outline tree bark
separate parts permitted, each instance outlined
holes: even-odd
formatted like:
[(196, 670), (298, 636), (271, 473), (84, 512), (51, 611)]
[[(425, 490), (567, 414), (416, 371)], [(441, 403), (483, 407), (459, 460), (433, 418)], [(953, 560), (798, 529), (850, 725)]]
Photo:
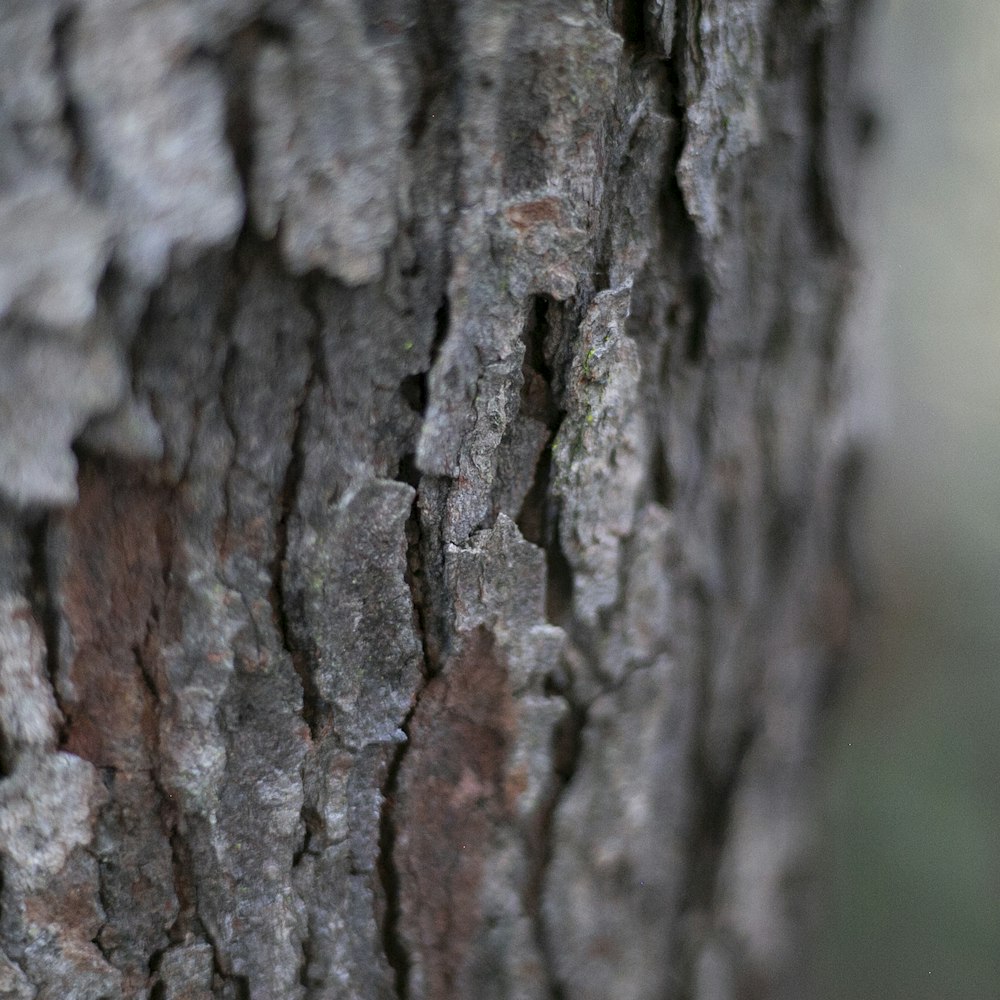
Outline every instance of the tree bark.
[(845, 234), (858, 132), (849, 76), (860, 7), (851, 0), (609, 0), (372, 0), (14, 0), (0, 15), (0, 312), (0, 487), (5, 499), (0, 566), (0, 998), (191, 1000), (744, 998), (803, 996), (803, 935), (815, 900), (811, 798), (821, 713), (847, 639), (854, 591), (848, 510), (857, 463), (845, 318), (853, 256)]

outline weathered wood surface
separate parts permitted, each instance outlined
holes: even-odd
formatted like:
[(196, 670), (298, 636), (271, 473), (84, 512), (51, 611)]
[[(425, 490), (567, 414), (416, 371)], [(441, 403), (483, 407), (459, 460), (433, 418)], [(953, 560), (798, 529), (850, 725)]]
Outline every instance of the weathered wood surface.
[(0, 568), (0, 998), (292, 1000), (461, 997), (578, 1000), (800, 996), (812, 842), (810, 793), (819, 717), (847, 631), (852, 586), (846, 515), (857, 451), (850, 432), (850, 361), (842, 335), (853, 258), (845, 234), (856, 140), (849, 82), (857, 9), (849, 0), (656, 0), (619, 2), (358, 0), (7, 0), (0, 13), (0, 482), (4, 503)]

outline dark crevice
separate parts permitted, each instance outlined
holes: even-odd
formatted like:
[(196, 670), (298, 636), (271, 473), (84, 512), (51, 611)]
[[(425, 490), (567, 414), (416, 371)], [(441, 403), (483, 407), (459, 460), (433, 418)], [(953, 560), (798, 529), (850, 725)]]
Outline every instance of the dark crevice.
[[(401, 880), (395, 861), (396, 834), (395, 811), (400, 771), (408, 749), (411, 720), (427, 682), (438, 670), (438, 651), (443, 643), (436, 633), (424, 565), (426, 541), (422, 528), (420, 506), (421, 475), (413, 454), (409, 453), (401, 458), (396, 479), (413, 487), (415, 494), (406, 526), (406, 557), (405, 580), (410, 590), (415, 629), (421, 642), (424, 683), (417, 692), (400, 728), (406, 735), (406, 740), (398, 744), (389, 763), (381, 790), (382, 798), (379, 827), (377, 871), (384, 897), (384, 911), (381, 927), (383, 951), (393, 974), (395, 994), (398, 1000), (407, 1000), (412, 960), (402, 935)], [(447, 330), (448, 304), (445, 296), (437, 313), (435, 352)]]
[(546, 295), (538, 295), (533, 297), (527, 313), (527, 319), (521, 334), (521, 339), (525, 347), (523, 365), (543, 378), (549, 387), (552, 380), (552, 371), (546, 357), (545, 346), (551, 332), (550, 314), (554, 314), (557, 306), (554, 300)]
[[(525, 349), (522, 369), (521, 413), (543, 424), (549, 430), (535, 468), (532, 484), (523, 502), (516, 522), (523, 537), (541, 548), (546, 559), (545, 614), (547, 622), (568, 626), (572, 620), (573, 573), (559, 540), (558, 505), (551, 493), (552, 445), (566, 415), (562, 403), (568, 366), (567, 306), (540, 294), (530, 302), (522, 335)], [(532, 925), (535, 944), (543, 961), (550, 1000), (565, 1000), (566, 992), (556, 973), (557, 942), (552, 940), (545, 924), (543, 906), (545, 882), (555, 851), (554, 826), (560, 800), (576, 773), (582, 744), (581, 734), (586, 720), (585, 709), (573, 701), (570, 685), (571, 672), (561, 665), (545, 679), (544, 694), (564, 700), (568, 710), (552, 734), (553, 788), (526, 834), (526, 853), (529, 867), (522, 898), (523, 909)], [(594, 278), (596, 290), (607, 283), (607, 268), (598, 265)]]
[(251, 223), (249, 207), (255, 152), (253, 141), (255, 122), (252, 98), (256, 65), (262, 47), (269, 43), (287, 46), (291, 40), (289, 31), (284, 25), (259, 17), (232, 35), (221, 52), (211, 52), (197, 47), (189, 56), (189, 60), (204, 59), (220, 67), (225, 83), (225, 137), (231, 151), (243, 191), (246, 208), (245, 227)]
[[(426, 482), (417, 464), (415, 452), (407, 452), (400, 457), (396, 479), (412, 487), (415, 494), (405, 527), (406, 549), (405, 580), (410, 591), (415, 630), (421, 643), (424, 683), (417, 692), (401, 726), (407, 740), (398, 744), (389, 763), (381, 790), (382, 804), (379, 820), (378, 856), (376, 868), (384, 897), (384, 909), (380, 929), (384, 955), (392, 971), (395, 994), (398, 1000), (407, 1000), (412, 961), (401, 931), (401, 880), (395, 859), (397, 832), (395, 810), (400, 771), (408, 749), (411, 720), (427, 683), (440, 669), (441, 653), (446, 638), (439, 610), (433, 606), (433, 582), (428, 576), (427, 561), (442, 558), (440, 538), (428, 538), (422, 521), (421, 501)], [(422, 417), (429, 400), (428, 377), (448, 334), (450, 322), (450, 304), (447, 294), (442, 294), (434, 319), (434, 333), (426, 369), (404, 379), (399, 387), (403, 397)]]
[[(410, 141), (412, 146), (418, 145), (432, 123), (439, 117), (433, 109), (443, 101), (451, 102), (458, 99), (458, 89), (455, 85), (460, 61), (458, 49), (461, 43), (457, 14), (458, 8), (456, 0), (421, 0), (414, 18), (414, 26), (420, 37), (413, 47), (416, 52), (420, 79), (418, 99), (410, 124)], [(449, 114), (440, 118), (451, 119)]]
[(674, 506), (676, 488), (666, 455), (666, 448), (662, 435), (657, 435), (654, 441), (649, 477), (652, 499), (665, 508), (670, 509)]
[(45, 643), (47, 675), (61, 719), (57, 737), (57, 747), (62, 748), (66, 744), (71, 717), (60, 696), (58, 682), (61, 655), (60, 640), (60, 624), (54, 582), (51, 577), (48, 550), (48, 536), (51, 521), (47, 515), (28, 528), (30, 582), (29, 597), (35, 619), (41, 626)]
[[(395, 479), (414, 488), (415, 494), (411, 511), (406, 523), (406, 580), (412, 595), (416, 627), (422, 643), (425, 675), (430, 676), (437, 672), (442, 636), (432, 604), (433, 599), (426, 569), (427, 559), (435, 554), (423, 529), (420, 509), (422, 474), (418, 466), (415, 452), (411, 451), (401, 455)], [(401, 395), (421, 416), (425, 413), (429, 398), (428, 378), (430, 370), (436, 361), (449, 330), (450, 316), (450, 303), (447, 295), (442, 295), (434, 319), (434, 335), (431, 345), (427, 369), (403, 379), (400, 385)]]
[[(405, 580), (410, 590), (415, 629), (421, 642), (424, 683), (417, 692), (401, 726), (407, 740), (398, 744), (389, 762), (385, 779), (381, 788), (382, 804), (379, 819), (378, 854), (376, 868), (384, 899), (384, 909), (380, 927), (383, 952), (393, 975), (394, 990), (398, 1000), (407, 1000), (409, 993), (409, 976), (412, 962), (400, 929), (402, 920), (400, 875), (395, 860), (397, 833), (395, 811), (400, 771), (409, 746), (410, 723), (428, 678), (437, 672), (437, 652), (441, 643), (432, 639), (433, 617), (428, 606), (427, 580), (424, 571), (424, 540), (419, 505), (421, 477), (413, 452), (401, 456), (396, 479), (411, 486), (415, 491), (410, 513), (405, 526), (406, 548)], [(447, 329), (447, 299), (443, 298), (437, 314), (436, 350)], [(421, 410), (426, 406), (426, 374), (422, 373), (419, 380), (422, 391)]]
[[(408, 452), (400, 458), (395, 479), (410, 486), (415, 490), (418, 489), (421, 475), (416, 464), (416, 458), (414, 452)], [(419, 523), (418, 512), (412, 510), (407, 522), (407, 530), (406, 534), (408, 543), (407, 564), (408, 573), (419, 572), (419, 551), (411, 554), (408, 547), (419, 542)]]
[[(425, 415), (429, 400), (428, 377), (439, 355), (448, 332), (450, 319), (450, 303), (447, 295), (443, 295), (434, 315), (434, 332), (430, 346), (428, 364), (419, 371), (407, 375), (400, 381), (400, 391), (405, 402), (413, 412), (421, 416)], [(406, 346), (412, 349), (412, 341)], [(416, 486), (415, 482), (409, 484)]]
[(194, 870), (191, 850), (185, 838), (180, 831), (177, 817), (167, 813), (166, 820), (170, 828), (169, 837), (174, 888), (178, 903), (178, 914), (168, 932), (170, 943), (174, 945), (184, 943), (192, 937), (204, 937), (204, 929), (197, 913), (197, 893), (193, 878)]
[(609, 262), (611, 255), (609, 248), (611, 237), (611, 226), (605, 230), (605, 236), (601, 241), (600, 248), (591, 277), (594, 294), (608, 290), (610, 286), (610, 266)]
[[(100, 954), (105, 963), (113, 968), (117, 968), (110, 952), (102, 943), (100, 936), (107, 924), (102, 923), (96, 934), (90, 940), (90, 942)], [(103, 890), (103, 881), (99, 879), (99, 890), (98, 894), (102, 908), (105, 904), (105, 898)]]
[(547, 448), (538, 464), (538, 489), (546, 497), (545, 518), (542, 524), (542, 547), (545, 553), (545, 619), (555, 625), (569, 626), (573, 617), (573, 571), (559, 536), (559, 512), (555, 503), (548, 495), (548, 490), (552, 459), (551, 450)]
[(521, 336), (525, 349), (522, 365), (522, 383), (519, 413), (544, 425), (549, 430), (536, 463), (531, 485), (522, 502), (516, 521), (523, 538), (547, 550), (552, 538), (554, 518), (554, 502), (550, 495), (551, 467), (552, 463), (551, 446), (566, 414), (556, 402), (553, 371), (548, 352), (552, 350), (553, 324), (561, 322), (561, 308), (547, 296), (542, 295), (534, 298), (528, 311), (526, 323)]
[(312, 845), (313, 837), (322, 831), (325, 823), (315, 805), (307, 803), (301, 807), (300, 816), (303, 826), (303, 835), (299, 846), (293, 854), (292, 864), (293, 868), (298, 866), (306, 855), (312, 852)]
[(676, 325), (683, 338), (682, 355), (691, 366), (701, 365), (707, 358), (709, 320), (712, 296), (712, 289), (706, 267), (704, 249), (695, 223), (688, 211), (679, 179), (679, 168), (687, 137), (687, 128), (683, 63), (688, 57), (684, 49), (684, 40), (687, 36), (686, 21), (691, 0), (677, 0), (674, 49), (667, 63), (668, 113), (677, 126), (669, 156), (669, 163), (662, 192), (661, 239), (667, 241), (669, 259), (676, 262), (680, 277), (668, 320), (672, 327)]
[(15, 757), (13, 749), (2, 728), (0, 728), (0, 779), (6, 778), (12, 773)]
[[(306, 412), (312, 395), (327, 380), (323, 354), (324, 318), (319, 295), (319, 277), (303, 279), (301, 299), (313, 322), (308, 342), (310, 363), (294, 412), (289, 458), (278, 496), (274, 557), (269, 574), (271, 583), (268, 594), (274, 620), (282, 648), (286, 653), (302, 687), (302, 717), (308, 728), (313, 748), (321, 738), (324, 721), (329, 715), (330, 708), (318, 689), (312, 654), (296, 640), (292, 620), (292, 600), (287, 581), (290, 520), (295, 514), (305, 470), (307, 422)], [(300, 810), (302, 840), (292, 859), (294, 869), (310, 850), (314, 833), (322, 826), (322, 821), (310, 796), (303, 771), (303, 800)], [(308, 925), (301, 942), (300, 983), (309, 990), (308, 979), (313, 947), (312, 935)]]
[(553, 501), (549, 494), (552, 461), (551, 450), (552, 435), (550, 435), (545, 444), (536, 464), (532, 483), (524, 499), (516, 520), (519, 531), (525, 540), (546, 549), (552, 531), (553, 513)]
[(554, 517), (545, 549), (546, 566), (545, 613), (547, 622), (568, 627), (573, 615), (573, 571), (560, 541), (559, 528), (559, 517), (557, 512)]
[(434, 337), (431, 348), (430, 367), (434, 365), (448, 332), (450, 323), (450, 301), (448, 295), (443, 293), (441, 300), (434, 317)]
[(550, 360), (554, 336), (562, 323), (565, 307), (545, 295), (534, 296), (527, 313), (527, 320), (520, 336), (524, 347), (520, 412), (544, 424), (554, 437), (565, 414), (557, 403), (553, 367)]
[(59, 13), (54, 22), (52, 31), (53, 67), (59, 82), (63, 100), (61, 122), (72, 144), (72, 159), (70, 165), (70, 176), (77, 188), (83, 186), (87, 171), (86, 142), (79, 109), (73, 97), (69, 76), (70, 42), (76, 19), (79, 15), (79, 7), (69, 4)]
[(294, 512), (304, 471), (306, 420), (303, 412), (317, 379), (317, 365), (315, 358), (303, 386), (302, 394), (296, 406), (291, 445), (291, 452), (278, 498), (278, 517), (275, 529), (275, 554), (270, 570), (271, 585), (269, 595), (274, 619), (283, 648), (289, 657), (302, 686), (303, 695), (302, 714), (313, 740), (317, 739), (327, 707), (318, 690), (312, 663), (307, 651), (300, 648), (294, 637), (289, 613), (290, 601), (286, 580), (289, 540), (289, 521)]
[(409, 993), (409, 977), (412, 961), (401, 932), (402, 917), (401, 898), (401, 878), (395, 862), (395, 850), (397, 839), (395, 812), (400, 770), (409, 745), (410, 723), (420, 697), (419, 691), (401, 727), (408, 739), (398, 745), (389, 763), (386, 778), (381, 789), (382, 803), (379, 821), (377, 872), (384, 896), (384, 914), (382, 919), (381, 936), (384, 954), (393, 974), (395, 994), (398, 1000), (407, 1000)]
[(841, 226), (827, 170), (828, 153), (825, 140), (827, 119), (825, 96), (826, 92), (827, 50), (826, 35), (821, 29), (806, 53), (808, 62), (806, 96), (809, 133), (808, 163), (805, 184), (808, 217), (811, 221), (817, 245), (821, 252), (833, 254), (847, 246), (847, 240)]
[(309, 368), (296, 401), (289, 446), (289, 457), (277, 498), (277, 519), (275, 525), (275, 550), (269, 573), (271, 584), (268, 594), (273, 620), (283, 647), (302, 685), (302, 715), (313, 741), (317, 740), (330, 708), (318, 689), (311, 652), (300, 644), (295, 634), (294, 618), (295, 612), (293, 595), (289, 591), (287, 577), (290, 537), (290, 522), (295, 515), (306, 463), (308, 425), (307, 412), (312, 396), (326, 380), (323, 347), (324, 318), (319, 295), (320, 277), (306, 277), (300, 285), (302, 304), (312, 318), (312, 329), (308, 338)]
[(641, 55), (648, 51), (648, 37), (646, 19), (646, 0), (612, 0), (608, 5), (613, 27), (622, 37), (626, 47), (636, 54)]
[(305, 997), (309, 998), (313, 987), (320, 984), (313, 981), (310, 975), (310, 969), (316, 957), (314, 953), (312, 920), (310, 915), (307, 919), (307, 929), (302, 939), (301, 948), (302, 957), (299, 969), (299, 985), (303, 987)]
[[(401, 455), (395, 479), (411, 486), (416, 492), (406, 526), (407, 556), (406, 578), (412, 594), (417, 628), (423, 648), (424, 674), (429, 677), (438, 671), (446, 638), (445, 613), (441, 602), (443, 574), (443, 542), (438, 531), (427, 532), (424, 520), (427, 493), (435, 494), (441, 483), (423, 475), (418, 465), (415, 450)], [(403, 398), (423, 418), (430, 400), (429, 378), (450, 330), (450, 299), (443, 289), (434, 316), (434, 328), (426, 367), (401, 381), (400, 391)]]
[(424, 540), (421, 525), (419, 502), (420, 476), (412, 455), (405, 455), (401, 461), (400, 472), (397, 479), (412, 486), (416, 492), (405, 527), (406, 545), (406, 557), (405, 580), (410, 590), (414, 616), (414, 625), (422, 645), (423, 670), (426, 678), (438, 673), (438, 663), (435, 651), (441, 643), (430, 642), (432, 625), (428, 605), (427, 583), (423, 563)]
[(395, 863), (395, 850), (397, 833), (394, 816), (400, 769), (408, 747), (410, 722), (417, 703), (416, 699), (401, 728), (407, 735), (407, 741), (398, 745), (390, 761), (385, 782), (382, 788), (383, 801), (380, 815), (377, 870), (385, 899), (385, 908), (381, 931), (384, 954), (393, 973), (395, 993), (398, 1000), (407, 1000), (409, 993), (409, 975), (412, 963), (400, 930), (402, 920), (400, 875)]
[[(594, 263), (591, 273), (591, 294), (596, 295), (611, 288), (611, 265), (615, 256), (613, 244), (614, 236), (614, 220), (605, 206), (614, 200), (607, 196), (602, 211), (600, 235), (597, 241)], [(620, 174), (624, 168), (622, 163), (615, 163), (614, 170), (610, 164), (605, 179), (605, 184), (609, 185), (619, 180)]]
[[(559, 539), (559, 516), (557, 500), (551, 495), (552, 444), (564, 420), (565, 410), (562, 403), (569, 364), (568, 305), (539, 294), (530, 303), (521, 337), (524, 344), (520, 413), (543, 424), (549, 430), (534, 470), (533, 482), (523, 502), (516, 522), (523, 537), (542, 549), (546, 562), (545, 585), (545, 615), (548, 622), (569, 627), (572, 622), (573, 572)], [(577, 772), (582, 746), (582, 733), (586, 720), (586, 708), (575, 701), (570, 688), (571, 673), (562, 663), (545, 679), (544, 694), (564, 700), (568, 710), (552, 734), (553, 789), (524, 836), (528, 870), (522, 897), (523, 911), (531, 922), (535, 944), (542, 959), (550, 1000), (566, 1000), (565, 988), (555, 972), (558, 943), (552, 939), (545, 924), (543, 906), (546, 879), (555, 851), (554, 827), (560, 801)]]
[(253, 73), (263, 37), (260, 27), (254, 23), (233, 36), (222, 62), (225, 84), (226, 105), (225, 112), (225, 136), (232, 153), (245, 198), (249, 191), (249, 184), (253, 169), (253, 143), (254, 119), (252, 105)]
[(688, 275), (687, 288), (690, 313), (688, 320), (684, 354), (686, 360), (693, 365), (698, 365), (704, 361), (707, 348), (707, 324), (709, 297), (708, 281), (703, 273), (693, 272)]
[(413, 412), (421, 416), (425, 413), (427, 404), (426, 373), (422, 372), (405, 376), (400, 383), (400, 392), (405, 402)]

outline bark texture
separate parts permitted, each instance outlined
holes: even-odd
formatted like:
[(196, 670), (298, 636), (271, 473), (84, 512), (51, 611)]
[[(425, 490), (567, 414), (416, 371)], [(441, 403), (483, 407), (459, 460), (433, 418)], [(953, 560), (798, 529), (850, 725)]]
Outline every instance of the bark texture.
[(9, 1000), (330, 1000), (348, 998), (575, 1000), (800, 997), (811, 841), (810, 784), (821, 709), (847, 629), (851, 587), (847, 508), (855, 463), (844, 318), (852, 257), (844, 233), (856, 136), (848, 79), (858, 10), (851, 0), (517, 0), (8, 0), (0, 14), (0, 491), (5, 497), (0, 534), (0, 996)]

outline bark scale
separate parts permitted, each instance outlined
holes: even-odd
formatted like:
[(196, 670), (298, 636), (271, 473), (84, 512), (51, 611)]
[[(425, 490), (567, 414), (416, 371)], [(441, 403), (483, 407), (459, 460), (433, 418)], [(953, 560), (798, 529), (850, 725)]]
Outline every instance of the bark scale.
[(801, 996), (812, 840), (810, 797), (821, 711), (847, 637), (853, 589), (848, 514), (858, 449), (850, 430), (850, 359), (843, 335), (852, 258), (845, 232), (857, 135), (849, 82), (858, 5), (750, 0), (470, 3), (241, 0), (19, 0), (0, 13), (3, 131), (0, 257), (2, 559), (0, 563), (0, 997), (195, 1000), (481, 997), (568, 1000)]

